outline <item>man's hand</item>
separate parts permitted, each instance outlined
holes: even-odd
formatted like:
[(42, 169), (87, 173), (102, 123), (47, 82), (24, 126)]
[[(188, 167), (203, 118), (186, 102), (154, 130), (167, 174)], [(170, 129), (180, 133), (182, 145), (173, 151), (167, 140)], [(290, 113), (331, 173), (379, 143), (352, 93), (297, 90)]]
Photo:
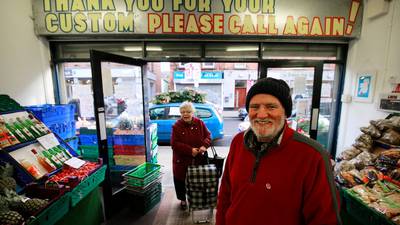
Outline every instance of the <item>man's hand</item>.
[(202, 145), (199, 149), (199, 150), (202, 154), (207, 151), (207, 150), (208, 149), (203, 146)]

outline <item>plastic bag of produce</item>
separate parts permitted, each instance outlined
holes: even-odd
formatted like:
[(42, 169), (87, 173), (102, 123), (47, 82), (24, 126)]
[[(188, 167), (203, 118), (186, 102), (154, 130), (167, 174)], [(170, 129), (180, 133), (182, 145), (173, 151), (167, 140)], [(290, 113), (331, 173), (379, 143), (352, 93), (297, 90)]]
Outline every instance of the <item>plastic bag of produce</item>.
[(356, 168), (356, 169), (361, 170), (367, 166), (372, 165), (373, 165), (377, 157), (375, 154), (367, 152), (362, 152), (356, 157), (351, 160), (350, 159), (350, 163), (354, 164)]
[(334, 175), (336, 176), (342, 171), (347, 171), (355, 169), (355, 165), (346, 160), (344, 160), (340, 162), (335, 165), (334, 170)]
[(387, 144), (399, 146), (400, 144), (400, 133), (399, 133), (392, 129), (388, 129), (390, 130), (385, 131), (382, 136), (379, 140), (380, 141), (387, 143)]
[(371, 120), (370, 123), (371, 124), (375, 126), (378, 130), (383, 131), (387, 130), (388, 129), (392, 129), (393, 125), (392, 126), (392, 121), (391, 121), (388, 119), (380, 119), (378, 120)]
[(354, 158), (359, 154), (361, 153), (361, 150), (357, 148), (353, 147), (352, 147), (348, 149), (347, 149), (342, 152), (341, 152), (337, 158), (338, 161), (346, 160), (350, 160)]
[(370, 135), (371, 137), (376, 139), (377, 138), (381, 137), (381, 132), (373, 125), (371, 125), (367, 127), (361, 127), (360, 130), (364, 133)]
[(356, 141), (365, 143), (367, 145), (371, 145), (373, 144), (373, 140), (371, 136), (367, 134), (362, 134), (356, 138)]

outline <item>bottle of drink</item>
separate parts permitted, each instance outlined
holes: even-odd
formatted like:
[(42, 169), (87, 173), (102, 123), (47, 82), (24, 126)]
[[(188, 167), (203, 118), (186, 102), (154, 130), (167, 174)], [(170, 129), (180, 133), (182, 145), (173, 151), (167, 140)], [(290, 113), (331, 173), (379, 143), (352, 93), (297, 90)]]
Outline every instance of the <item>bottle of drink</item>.
[(42, 136), (40, 132), (33, 126), (32, 126), (24, 121), (24, 120), (19, 117), (16, 117), (16, 121), (20, 122), (19, 123), (30, 131), (30, 133), (32, 133), (35, 138), (37, 138), (41, 136)]
[(45, 168), (48, 173), (49, 173), (57, 169), (57, 167), (47, 158), (42, 155), (38, 155), (40, 154), (35, 150), (37, 149), (31, 149), (31, 151), (35, 156), (40, 165), (44, 168)]
[(42, 153), (45, 157), (49, 159), (57, 168), (61, 168), (63, 164), (62, 163), (62, 162), (58, 160), (58, 158), (49, 153), (47, 150), (43, 150)]
[(42, 177), (43, 175), (38, 169), (37, 167), (30, 162), (24, 159), (23, 158), (20, 162), (20, 163), (26, 170), (27, 171), (35, 178), (38, 179)]
[(50, 133), (52, 132), (43, 124), (43, 123), (38, 120), (31, 114), (28, 115), (28, 116), (30, 120), (35, 126), (37, 129), (42, 130), (40, 131), (44, 134), (43, 135)]
[(65, 159), (63, 154), (61, 154), (55, 150), (55, 147), (48, 149), (48, 152), (56, 157), (59, 161), (63, 163), (63, 162), (67, 160)]
[(9, 119), (10, 123), (14, 125), (14, 127), (15, 127), (23, 133), (28, 139), (29, 140), (34, 140), (35, 138), (35, 137), (26, 127), (19, 123), (15, 120), (13, 119)]
[(40, 134), (42, 136), (48, 133), (47, 132), (47, 131), (43, 129), (43, 127), (38, 124), (34, 123), (30, 117), (34, 118), (30, 113), (27, 118), (26, 116), (24, 119), (25, 124), (29, 125), (30, 126), (35, 128)]
[(15, 135), (19, 142), (24, 142), (28, 141), (28, 138), (19, 130), (10, 123), (5, 123), (5, 126), (9, 131)]
[(60, 145), (59, 145), (55, 147), (59, 153), (63, 154), (66, 158), (67, 159), (69, 159), (73, 157), (70, 152)]

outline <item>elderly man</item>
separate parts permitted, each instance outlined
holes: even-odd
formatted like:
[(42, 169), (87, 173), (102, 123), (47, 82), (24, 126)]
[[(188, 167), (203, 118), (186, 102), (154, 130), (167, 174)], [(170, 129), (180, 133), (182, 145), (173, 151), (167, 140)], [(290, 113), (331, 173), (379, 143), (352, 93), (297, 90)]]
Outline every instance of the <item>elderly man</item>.
[(255, 83), (248, 92), (246, 99), (246, 108), (249, 114), (251, 125), (249, 129), (236, 135), (232, 141), (226, 163), (219, 194), (217, 206), (216, 225), (332, 225), (341, 224), (340, 220), (338, 196), (334, 184), (329, 156), (320, 144), (313, 140), (296, 132), (287, 126), (286, 119), (291, 115), (292, 103), (289, 86), (282, 80), (271, 78), (264, 78)]

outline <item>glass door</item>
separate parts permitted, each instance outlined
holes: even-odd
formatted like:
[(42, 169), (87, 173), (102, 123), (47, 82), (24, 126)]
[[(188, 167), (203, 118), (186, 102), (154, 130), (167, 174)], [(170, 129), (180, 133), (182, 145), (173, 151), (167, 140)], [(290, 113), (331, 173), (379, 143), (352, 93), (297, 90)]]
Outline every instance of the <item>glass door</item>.
[(99, 154), (107, 168), (105, 180), (103, 184), (103, 192), (105, 212), (108, 218), (111, 214), (111, 208), (113, 204), (113, 197), (119, 193), (124, 188), (121, 186), (122, 174), (130, 169), (147, 161), (149, 157), (147, 136), (148, 116), (146, 117), (148, 106), (147, 96), (144, 93), (146, 83), (146, 76), (144, 72), (145, 61), (98, 51), (90, 50), (94, 104), (96, 125)]
[(318, 62), (300, 62), (286, 61), (280, 62), (275, 61), (273, 62), (265, 62), (262, 64), (261, 77), (271, 77), (284, 80), (290, 87), (293, 103), (292, 114), (288, 120), (288, 125), (299, 132), (313, 139), (317, 140), (319, 131), (318, 127), (323, 119), (320, 115), (320, 104), (322, 77), (323, 64)]

